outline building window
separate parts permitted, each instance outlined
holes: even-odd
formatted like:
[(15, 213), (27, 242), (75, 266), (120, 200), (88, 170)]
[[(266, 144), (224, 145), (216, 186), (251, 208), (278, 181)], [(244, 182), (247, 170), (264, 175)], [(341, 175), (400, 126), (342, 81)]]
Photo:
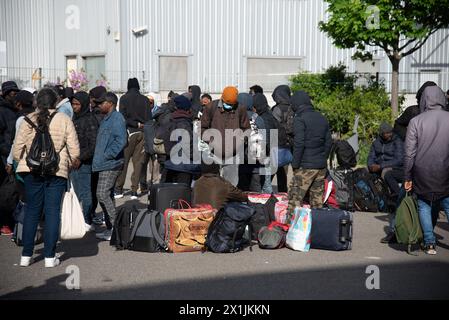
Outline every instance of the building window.
[(188, 82), (188, 57), (170, 56), (159, 56), (159, 91), (168, 91), (173, 90), (178, 91), (187, 90)]
[(83, 57), (84, 67), (84, 69), (86, 73), (89, 80), (89, 85), (88, 83), (89, 90), (97, 85), (97, 81), (101, 80), (105, 75), (105, 56), (93, 56), (91, 57)]
[(301, 63), (301, 58), (247, 58), (247, 83), (248, 89), (254, 85), (261, 85), (264, 91), (271, 92), (279, 85), (284, 84), (288, 84), (291, 76), (296, 74), (300, 71)]

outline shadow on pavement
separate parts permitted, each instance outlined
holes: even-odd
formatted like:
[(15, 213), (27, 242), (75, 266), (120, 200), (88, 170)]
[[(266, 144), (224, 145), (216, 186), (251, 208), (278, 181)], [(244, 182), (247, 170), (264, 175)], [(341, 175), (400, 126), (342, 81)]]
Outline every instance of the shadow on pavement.
[[(366, 285), (371, 275), (366, 273), (367, 266), (360, 266), (284, 272), (273, 274), (259, 274), (243, 276), (219, 276), (209, 279), (181, 280), (177, 281), (127, 287), (113, 287), (113, 282), (108, 284), (109, 288), (104, 291), (100, 288), (74, 291), (66, 289), (65, 284), (68, 275), (61, 275), (48, 280), (46, 284), (36, 288), (28, 287), (20, 291), (0, 297), (3, 300), (28, 299), (52, 299), (113, 300), (117, 299), (154, 300), (264, 300), (351, 299), (449, 299), (449, 278), (447, 274), (449, 262), (429, 261), (416, 263), (406, 263), (379, 265), (380, 290), (368, 290)], [(83, 283), (81, 278), (81, 289), (83, 289)]]

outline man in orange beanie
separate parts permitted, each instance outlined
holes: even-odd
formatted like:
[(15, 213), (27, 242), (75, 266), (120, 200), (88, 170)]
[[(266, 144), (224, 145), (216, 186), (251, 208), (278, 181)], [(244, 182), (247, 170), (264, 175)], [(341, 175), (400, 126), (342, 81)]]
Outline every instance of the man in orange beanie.
[[(243, 139), (235, 139), (230, 141), (226, 141), (226, 130), (235, 130), (240, 129), (243, 131), (250, 129), (250, 124), (245, 107), (238, 104), (238, 96), (239, 92), (236, 87), (226, 87), (223, 91), (221, 99), (213, 101), (212, 103), (205, 107), (204, 113), (201, 120), (202, 133), (209, 129), (214, 129), (220, 131), (222, 144), (215, 143), (206, 136), (204, 136), (206, 142), (210, 143), (216, 156), (223, 160), (222, 173), (223, 177), (233, 185), (238, 186), (238, 169), (240, 160), (237, 151), (243, 147)], [(232, 158), (232, 165), (225, 163), (229, 163)]]

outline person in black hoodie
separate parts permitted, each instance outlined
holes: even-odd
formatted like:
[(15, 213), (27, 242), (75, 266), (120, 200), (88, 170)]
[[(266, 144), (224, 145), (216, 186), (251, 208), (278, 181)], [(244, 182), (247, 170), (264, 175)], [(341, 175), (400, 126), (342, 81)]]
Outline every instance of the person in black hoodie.
[(430, 81), (426, 81), (421, 87), (418, 91), (416, 95), (417, 105), (411, 106), (406, 109), (403, 113), (395, 122), (394, 129), (394, 133), (398, 135), (403, 141), (405, 141), (407, 132), (408, 126), (411, 120), (420, 114), (420, 106), (419, 106), (422, 95), (425, 89), (432, 86), (437, 86), (436, 82)]
[(137, 79), (133, 78), (128, 80), (128, 92), (120, 98), (119, 108), (126, 121), (128, 133), (129, 134), (128, 145), (125, 150), (125, 159), (124, 168), (116, 183), (115, 190), (115, 199), (123, 198), (123, 188), (126, 179), (129, 162), (132, 158), (134, 171), (131, 177), (131, 199), (134, 200), (138, 198), (137, 192), (139, 185), (140, 176), (144, 155), (144, 135), (143, 131), (144, 125), (148, 120), (148, 107), (150, 103), (149, 99), (140, 93), (140, 86)]
[(312, 208), (321, 208), (323, 204), (324, 182), (327, 169), (327, 160), (329, 156), (332, 144), (332, 139), (328, 121), (322, 114), (314, 110), (309, 95), (302, 91), (297, 91), (291, 99), (291, 103), (292, 107), (295, 112), (294, 125), (294, 135), (293, 158), (292, 166), (294, 171), (294, 175), (289, 194), (289, 214), (291, 218), (295, 208), (303, 206), (303, 199), (310, 190), (310, 203)]
[(2, 84), (2, 95), (0, 98), (0, 156), (2, 161), (1, 164), (5, 169), (7, 163), (6, 161), (11, 149), (14, 137), (15, 131), (15, 127), (16, 121), (18, 117), (17, 109), (15, 107), (15, 98), (16, 94), (20, 91), (15, 82), (11, 81), (7, 81)]
[[(194, 174), (201, 174), (200, 167), (192, 164), (193, 154), (193, 133), (192, 106), (190, 100), (182, 95), (175, 98), (174, 102), (176, 106), (176, 110), (171, 115), (171, 121), (162, 129), (165, 134), (163, 138), (167, 155), (167, 159), (164, 165), (163, 183), (183, 183), (189, 185), (191, 185)], [(184, 134), (188, 134), (189, 139), (178, 139), (178, 141), (171, 141), (171, 135), (176, 130), (182, 130)], [(179, 144), (182, 144), (182, 150), (177, 154), (172, 152), (174, 147)]]
[(89, 94), (85, 92), (77, 92), (72, 99), (72, 105), (74, 113), (73, 121), (77, 133), (80, 146), (80, 158), (81, 164), (79, 168), (71, 172), (70, 177), (76, 194), (82, 206), (87, 231), (96, 231), (92, 223), (92, 215), (91, 215), (93, 203), (92, 196), (92, 162), (95, 151), (96, 141), (99, 126), (94, 114), (90, 110), (90, 101)]
[[(280, 155), (291, 156), (291, 150), (293, 143), (292, 139), (289, 139), (288, 132), (293, 133), (293, 128), (288, 126), (292, 126), (292, 122), (290, 119), (294, 118), (294, 113), (290, 103), (291, 94), (291, 90), (289, 86), (285, 85), (281, 85), (276, 88), (272, 95), (272, 97), (276, 104), (272, 109), (273, 115), (279, 123), (282, 128), (285, 132), (287, 140), (284, 146), (280, 146), (279, 158), (282, 156)], [(287, 186), (288, 164), (284, 167), (280, 167), (277, 172), (278, 188), (278, 192), (287, 192), (288, 190)], [(284, 159), (278, 159), (282, 162), (286, 160)]]
[[(271, 130), (279, 130), (279, 124), (273, 115), (268, 104), (266, 97), (262, 93), (258, 93), (253, 96), (254, 111), (263, 122), (263, 126), (265, 131), (265, 137), (266, 149), (265, 153), (266, 157), (270, 157), (270, 152), (273, 147), (277, 147), (271, 145)], [(273, 190), (271, 180), (271, 171), (269, 167), (262, 167), (260, 173), (260, 179), (263, 193), (269, 194), (273, 193)], [(278, 145), (280, 140), (278, 139)]]
[(192, 101), (191, 99), (192, 105), (192, 111), (193, 119), (195, 120), (199, 118), (199, 113), (203, 111), (203, 106), (201, 100), (201, 96), (202, 92), (200, 87), (196, 85), (195, 85), (188, 87), (188, 91), (192, 96)]

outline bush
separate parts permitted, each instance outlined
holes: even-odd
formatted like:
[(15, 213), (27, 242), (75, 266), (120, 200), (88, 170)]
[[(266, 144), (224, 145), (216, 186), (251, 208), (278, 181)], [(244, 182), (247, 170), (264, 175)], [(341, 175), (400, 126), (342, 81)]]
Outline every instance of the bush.
[[(356, 115), (360, 116), (359, 126), (358, 131), (360, 139), (360, 146), (365, 145), (369, 147), (378, 134), (379, 127), (382, 122), (387, 122), (392, 124), (391, 110), (389, 97), (383, 84), (376, 82), (369, 82), (368, 86), (359, 87), (355, 85), (357, 78), (346, 74), (346, 67), (340, 64), (336, 67), (331, 67), (323, 74), (319, 74), (301, 73), (291, 78), (293, 92), (300, 90), (308, 92), (312, 99), (316, 109), (323, 113), (327, 118), (333, 132), (343, 139), (346, 139), (353, 135), (354, 124)], [(359, 164), (366, 164), (367, 151), (365, 155), (359, 154), (360, 160)]]

